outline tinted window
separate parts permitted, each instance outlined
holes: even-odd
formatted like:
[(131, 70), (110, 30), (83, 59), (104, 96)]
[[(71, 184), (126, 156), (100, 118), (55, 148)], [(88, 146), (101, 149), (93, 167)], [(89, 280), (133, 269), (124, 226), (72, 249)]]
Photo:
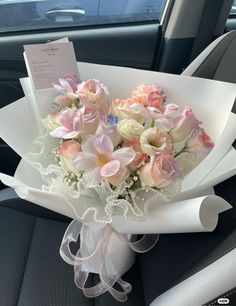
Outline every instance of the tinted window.
[(235, 15), (236, 15), (236, 0), (235, 0), (231, 9), (231, 10), (230, 14)]
[(64, 27), (98, 25), (129, 22), (152, 21), (158, 21), (163, 11), (166, 0), (0, 0), (0, 32), (11, 31), (28, 30), (35, 29)]

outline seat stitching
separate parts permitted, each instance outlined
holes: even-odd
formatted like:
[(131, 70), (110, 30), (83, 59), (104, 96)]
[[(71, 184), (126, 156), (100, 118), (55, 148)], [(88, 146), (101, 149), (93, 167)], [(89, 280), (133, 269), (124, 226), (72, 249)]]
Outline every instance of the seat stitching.
[[(180, 282), (182, 282), (189, 278), (195, 274), (202, 270), (211, 264), (225, 255), (231, 251), (235, 248), (236, 248), (236, 244), (222, 254), (216, 257), (211, 261), (207, 264), (203, 266), (200, 266), (200, 267), (193, 270), (190, 276), (189, 276), (185, 279)], [(202, 306), (215, 306), (212, 304), (205, 304)], [(235, 289), (232, 289), (234, 290), (230, 292), (227, 296), (231, 293), (232, 294), (236, 291), (236, 287)], [(215, 300), (211, 303), (213, 303), (217, 300)]]
[[(222, 296), (223, 298), (228, 297), (235, 293), (236, 293), (236, 288), (233, 289), (229, 292), (227, 294), (223, 294)], [(207, 306), (214, 306), (214, 303), (217, 302), (218, 298), (216, 299), (212, 302), (210, 302), (212, 303)]]
[(202, 270), (213, 263), (219, 259), (224, 256), (235, 248), (236, 248), (236, 244), (222, 254), (218, 256), (212, 260), (207, 264), (203, 266), (197, 267), (199, 268), (194, 269), (190, 277), (195, 274)]
[(215, 70), (215, 72), (213, 78), (214, 80), (214, 77), (223, 59), (226, 53), (232, 44), (233, 42), (236, 38), (236, 37), (234, 37), (229, 44), (225, 50)]
[[(3, 200), (0, 206), (0, 209), (8, 209), (19, 212), (20, 213), (26, 214), (30, 216), (38, 218), (42, 218), (52, 220), (61, 222), (65, 223), (69, 223), (71, 219), (72, 218), (67, 217), (55, 212), (49, 210), (45, 208), (41, 207), (43, 210), (47, 210), (52, 214), (58, 215), (58, 217), (56, 216), (46, 216), (47, 211), (45, 211), (45, 217), (44, 215), (40, 215), (40, 213), (21, 210), (20, 208), (8, 206), (2, 205), (2, 203), (5, 204), (9, 202), (10, 204), (12, 200), (13, 199)], [(24, 203), (24, 200), (20, 198), (18, 198), (14, 199), (14, 200), (22, 202), (23, 201)], [(30, 203), (33, 205), (36, 205), (34, 204)], [(64, 218), (66, 219), (63, 219)]]
[[(224, 40), (225, 42), (226, 37), (222, 40), (218, 43), (218, 44), (208, 55), (197, 69), (198, 70), (195, 70), (192, 76), (195, 76), (203, 66), (216, 49), (217, 48), (223, 43)], [(221, 62), (223, 57), (230, 46), (232, 42), (235, 38), (234, 36), (231, 41), (230, 40), (229, 44), (226, 48), (222, 56), (221, 55), (221, 59), (215, 70), (214, 74), (214, 76)], [(233, 34), (232, 35), (233, 37)]]
[(37, 218), (35, 218), (33, 227), (32, 232), (32, 234), (30, 240), (29, 247), (26, 260), (25, 262), (24, 271), (22, 278), (21, 286), (20, 288), (17, 304), (18, 305), (21, 293), (22, 288), (24, 281), (25, 273), (28, 261), (29, 256), (31, 249), (34, 233), (37, 220)]

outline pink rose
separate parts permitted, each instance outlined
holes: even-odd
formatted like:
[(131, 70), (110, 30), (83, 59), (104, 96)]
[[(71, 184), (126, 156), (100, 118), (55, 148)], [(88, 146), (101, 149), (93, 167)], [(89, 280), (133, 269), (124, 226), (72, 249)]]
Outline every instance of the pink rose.
[(75, 169), (72, 162), (73, 160), (81, 150), (80, 144), (76, 141), (74, 140), (70, 140), (62, 143), (59, 150), (60, 159), (61, 159), (62, 166), (65, 170), (75, 172)]
[(142, 151), (150, 156), (152, 156), (158, 154), (172, 154), (173, 149), (173, 145), (172, 140), (168, 133), (165, 130), (157, 128), (158, 127), (154, 127), (146, 130), (141, 134), (140, 138), (140, 142)]
[(179, 173), (176, 163), (172, 155), (160, 155), (152, 159), (154, 160), (150, 162), (141, 168), (139, 176), (142, 183), (147, 186), (151, 187), (164, 188), (173, 183), (178, 179)]
[(142, 152), (140, 144), (140, 142), (136, 140), (128, 140), (130, 141), (125, 141), (122, 146), (123, 147), (127, 147), (132, 148), (135, 152), (136, 155), (135, 156), (134, 160), (129, 164), (129, 168), (134, 171), (139, 169), (140, 167), (144, 165), (148, 157), (148, 155)]
[(108, 115), (108, 114), (110, 110), (110, 104), (108, 100), (108, 91), (104, 84), (100, 83), (99, 81), (94, 79), (90, 79), (90, 80), (85, 81), (78, 85), (78, 89), (77, 89), (76, 93), (78, 96), (82, 105), (84, 105), (89, 108), (94, 107), (98, 113), (104, 115)]
[(81, 130), (81, 135), (83, 138), (88, 135), (91, 135), (95, 133), (98, 127), (99, 123), (99, 118), (97, 113), (95, 109), (87, 107), (88, 108), (85, 108), (83, 119), (84, 121), (84, 126), (82, 132)]
[(212, 149), (214, 146), (214, 144), (210, 136), (206, 133), (204, 129), (199, 127), (187, 141), (186, 143), (185, 150), (186, 151), (192, 153), (198, 153), (196, 152), (203, 153), (207, 153), (212, 150)]
[(77, 141), (73, 140), (68, 140), (70, 141), (66, 141), (61, 144), (59, 151), (60, 156), (64, 157), (68, 159), (73, 160), (77, 154), (79, 151), (80, 153), (80, 145)]
[(201, 124), (201, 123), (195, 116), (191, 108), (185, 108), (182, 114), (179, 116), (173, 119), (173, 128), (170, 132), (170, 135), (174, 142), (178, 142), (182, 141), (188, 137), (189, 137), (192, 132), (198, 128), (199, 124)]

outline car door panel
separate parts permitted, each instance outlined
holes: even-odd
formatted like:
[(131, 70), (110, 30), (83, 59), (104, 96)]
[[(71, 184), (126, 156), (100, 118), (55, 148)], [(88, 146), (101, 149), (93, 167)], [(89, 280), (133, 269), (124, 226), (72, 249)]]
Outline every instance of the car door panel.
[[(45, 43), (50, 40), (51, 41), (64, 37), (69, 37), (70, 40), (73, 41), (77, 60), (96, 63), (134, 67), (144, 69), (152, 69), (157, 43), (160, 36), (160, 26), (153, 24), (144, 25), (117, 27), (81, 30), (75, 31), (69, 31), (33, 34), (21, 35), (6, 37), (0, 37), (0, 90), (4, 94), (3, 85), (5, 89), (6, 80), (15, 85), (20, 77), (26, 76), (26, 70), (23, 57), (23, 44)], [(16, 94), (12, 92), (12, 96), (7, 92), (5, 98), (1, 96), (0, 108), (12, 101), (12, 98), (16, 99)]]

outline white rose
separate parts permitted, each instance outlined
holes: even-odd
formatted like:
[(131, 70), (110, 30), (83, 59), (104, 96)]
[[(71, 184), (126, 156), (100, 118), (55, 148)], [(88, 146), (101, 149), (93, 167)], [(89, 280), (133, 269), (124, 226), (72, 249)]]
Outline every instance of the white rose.
[(143, 133), (145, 129), (144, 126), (135, 120), (133, 119), (122, 119), (118, 124), (117, 129), (122, 138), (128, 140), (139, 139), (141, 134)]

